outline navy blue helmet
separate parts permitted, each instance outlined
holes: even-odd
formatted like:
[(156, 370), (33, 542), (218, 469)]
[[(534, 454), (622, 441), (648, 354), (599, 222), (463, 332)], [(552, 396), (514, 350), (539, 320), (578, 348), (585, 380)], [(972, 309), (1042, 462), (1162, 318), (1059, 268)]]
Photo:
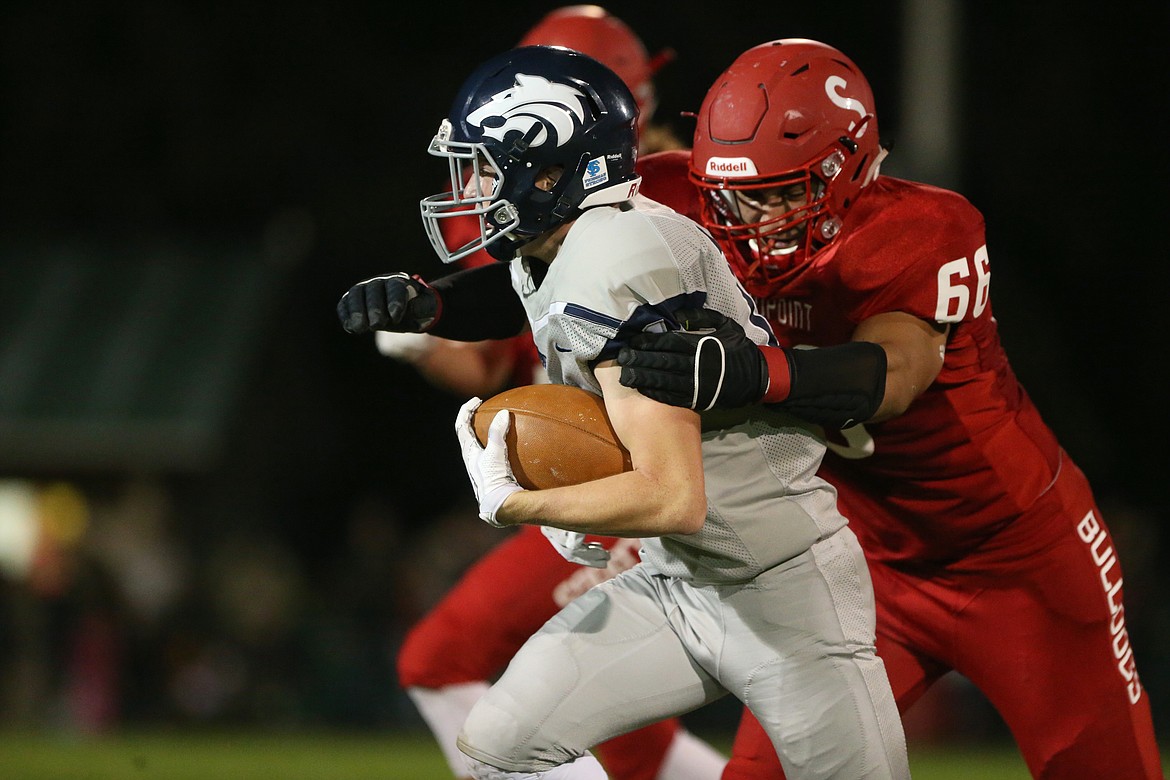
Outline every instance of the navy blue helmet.
[[(434, 248), (444, 262), (453, 262), (484, 246), (495, 259), (510, 261), (522, 245), (544, 232), (574, 218), (590, 207), (627, 201), (635, 195), (641, 180), (636, 173), (638, 111), (635, 99), (620, 77), (593, 58), (562, 47), (528, 46), (512, 49), (483, 63), (465, 80), (429, 148), (430, 154), (448, 159), (451, 189), (421, 200), (423, 221)], [(479, 217), (480, 234), (460, 247), (448, 247), (440, 228), (447, 217)], [(550, 170), (560, 174), (549, 192), (535, 186), (538, 176)]]

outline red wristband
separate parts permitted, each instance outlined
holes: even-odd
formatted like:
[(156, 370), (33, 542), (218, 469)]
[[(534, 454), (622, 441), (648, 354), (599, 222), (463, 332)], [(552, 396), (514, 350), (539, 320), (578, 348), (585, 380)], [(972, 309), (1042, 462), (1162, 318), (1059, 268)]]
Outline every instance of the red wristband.
[(767, 389), (760, 402), (767, 403), (775, 403), (783, 401), (789, 396), (791, 389), (791, 371), (786, 349), (781, 347), (759, 346), (768, 370), (769, 380)]

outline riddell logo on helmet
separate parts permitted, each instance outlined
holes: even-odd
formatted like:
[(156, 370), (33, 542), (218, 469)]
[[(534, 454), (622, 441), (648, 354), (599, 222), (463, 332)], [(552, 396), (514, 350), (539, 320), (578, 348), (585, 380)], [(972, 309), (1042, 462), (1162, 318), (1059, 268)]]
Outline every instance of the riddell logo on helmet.
[(705, 171), (707, 175), (714, 175), (730, 177), (753, 176), (757, 175), (757, 170), (753, 161), (749, 158), (743, 157), (731, 158), (713, 157), (708, 159)]

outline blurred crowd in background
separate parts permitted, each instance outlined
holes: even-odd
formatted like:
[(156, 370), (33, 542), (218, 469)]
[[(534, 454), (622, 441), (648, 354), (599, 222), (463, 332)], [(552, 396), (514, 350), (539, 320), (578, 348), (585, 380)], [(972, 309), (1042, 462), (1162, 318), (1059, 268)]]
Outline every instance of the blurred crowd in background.
[[(519, 38), (548, 4), (518, 3), (512, 18), (476, 17), (477, 4), (458, 2), (406, 23), (392, 4), (153, 3), (124, 1), (63, 6), (13, 1), (0, 8), (0, 703), (0, 726), (96, 733), (126, 727), (174, 725), (389, 729), (421, 727), (413, 708), (396, 687), (391, 659), (402, 634), (502, 532), (478, 522), (451, 425), (462, 398), (444, 394), (337, 326), (333, 304), (350, 283), (407, 266), (426, 276), (441, 273), (419, 224), (417, 202), (441, 176), (425, 151), (461, 73)], [(1170, 721), (1170, 622), (1162, 444), (1170, 436), (1162, 386), (1164, 290), (1170, 289), (1170, 251), (1159, 233), (1170, 208), (1170, 161), (1158, 104), (1170, 93), (1170, 8), (1153, 0), (1068, 11), (1066, 4), (946, 4), (958, 15), (958, 166), (946, 174), (988, 217), (994, 300), (1003, 338), (1024, 384), (1092, 481), (1115, 536), (1125, 571), (1129, 631), (1162, 733)], [(913, 95), (902, 94), (905, 3), (856, 1), (722, 17), (709, 3), (675, 3), (668, 18), (642, 4), (608, 4), (656, 50), (671, 46), (678, 56), (661, 74), (659, 118), (689, 137), (688, 119), (714, 76), (741, 50), (770, 38), (808, 36), (839, 46), (866, 71), (893, 137)], [(911, 737), (1002, 738), (993, 713), (958, 679), (920, 703), (907, 723)], [(914, 147), (896, 143), (887, 171), (913, 174)], [(732, 732), (737, 712), (708, 714), (706, 724)]]

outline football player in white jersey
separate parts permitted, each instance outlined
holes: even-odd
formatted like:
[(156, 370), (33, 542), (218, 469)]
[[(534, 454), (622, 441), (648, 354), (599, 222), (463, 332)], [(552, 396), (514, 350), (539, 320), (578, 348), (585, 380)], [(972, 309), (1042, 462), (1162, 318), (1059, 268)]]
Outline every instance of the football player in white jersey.
[[(728, 413), (701, 413), (660, 403), (620, 384), (616, 353), (635, 333), (684, 327), (674, 312), (703, 304), (736, 321), (756, 344), (775, 342), (713, 240), (694, 222), (637, 194), (637, 108), (621, 78), (595, 60), (565, 49), (540, 46), (515, 48), (482, 64), (462, 85), (429, 150), (449, 163), (451, 190), (422, 200), (423, 222), (441, 259), (451, 262), (481, 247), (505, 263), (452, 274), (431, 285), (399, 273), (351, 287), (337, 307), (347, 331), (414, 330), (462, 340), (508, 336), (529, 327), (551, 380), (602, 394), (615, 431), (632, 456), (633, 470), (578, 486), (524, 491), (510, 473), (506, 449), (507, 411), (495, 416), (485, 449), (476, 440), (469, 421), (481, 399), (473, 398), (460, 410), (455, 426), (483, 520), (495, 525), (539, 524), (566, 559), (604, 566), (605, 553), (589, 546), (585, 534), (644, 538), (641, 563), (575, 599), (530, 639), (467, 718), (458, 742), (476, 779), (605, 778), (588, 749), (599, 742), (671, 715), (685, 713), (731, 693), (744, 702), (767, 731), (789, 778), (908, 778), (903, 731), (882, 662), (874, 654), (874, 598), (862, 551), (836, 506), (833, 488), (815, 475), (826, 447), (815, 426), (761, 407)], [(443, 219), (473, 214), (481, 234), (461, 247), (447, 247), (440, 228)]]
[[(611, 552), (606, 568), (584, 567), (564, 559), (547, 543), (538, 526), (524, 526), (500, 537), (404, 635), (395, 658), (396, 679), (431, 730), (456, 779), (468, 780), (465, 757), (455, 744), (458, 732), (476, 699), (486, 691), (524, 641), (578, 593), (636, 563), (638, 540), (591, 537)], [(563, 5), (546, 13), (523, 37), (517, 45), (556, 45), (586, 53), (611, 68), (629, 87), (639, 106), (639, 166), (653, 153), (685, 146), (667, 127), (653, 121), (658, 95), (654, 78), (658, 68), (674, 56), (669, 48), (652, 55), (630, 25), (598, 5)], [(447, 340), (425, 333), (377, 331), (375, 342), (382, 353), (413, 365), (426, 380), (455, 395), (489, 397), (511, 385), (548, 381), (531, 337), (525, 332), (513, 338), (472, 342)], [(678, 718), (669, 718), (597, 745), (593, 751), (613, 780), (719, 780), (727, 758), (684, 727)], [(475, 217), (444, 220), (444, 241), (459, 246), (480, 232)], [(498, 264), (486, 251), (473, 252), (456, 263), (459, 268)], [(684, 181), (688, 196), (694, 190)]]

